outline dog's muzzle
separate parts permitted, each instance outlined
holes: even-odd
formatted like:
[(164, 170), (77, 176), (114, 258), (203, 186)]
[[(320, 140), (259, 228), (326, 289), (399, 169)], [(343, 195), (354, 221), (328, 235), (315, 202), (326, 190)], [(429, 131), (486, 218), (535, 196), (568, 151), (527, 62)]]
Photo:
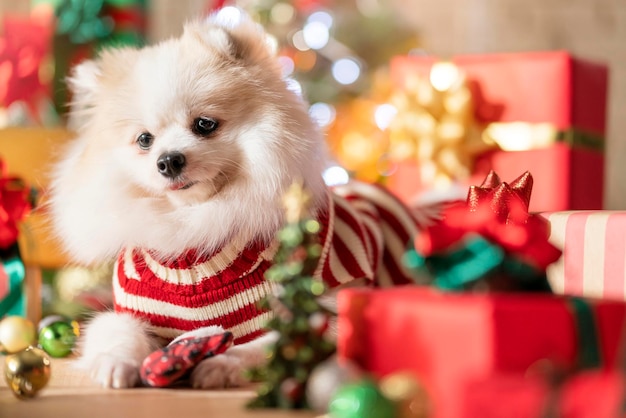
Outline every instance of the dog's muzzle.
[(178, 152), (170, 152), (162, 154), (158, 159), (157, 162), (157, 168), (160, 174), (168, 178), (174, 178), (180, 175), (186, 164), (186, 158), (182, 153)]

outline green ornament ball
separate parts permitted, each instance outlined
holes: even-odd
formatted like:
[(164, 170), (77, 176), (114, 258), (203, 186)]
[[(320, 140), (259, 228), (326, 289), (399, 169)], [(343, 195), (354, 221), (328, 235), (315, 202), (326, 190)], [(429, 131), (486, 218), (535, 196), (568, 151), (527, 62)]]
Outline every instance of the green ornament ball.
[(364, 380), (359, 382), (348, 384), (341, 387), (336, 391), (331, 400), (329, 406), (329, 416), (332, 418), (394, 418), (396, 415), (396, 408), (393, 402), (386, 398), (379, 390), (375, 382), (368, 380)]
[(76, 343), (76, 341), (79, 335), (78, 325), (72, 321), (59, 320), (51, 323), (41, 328), (38, 340), (39, 344), (44, 351), (53, 357), (65, 357), (71, 353)]

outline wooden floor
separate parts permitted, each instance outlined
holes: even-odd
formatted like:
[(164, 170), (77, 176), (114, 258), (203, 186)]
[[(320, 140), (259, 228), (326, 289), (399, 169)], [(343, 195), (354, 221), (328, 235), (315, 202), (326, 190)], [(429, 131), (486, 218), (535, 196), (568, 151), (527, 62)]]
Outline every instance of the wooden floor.
[(47, 386), (34, 398), (29, 400), (21, 400), (14, 396), (7, 386), (4, 377), (4, 358), (0, 355), (0, 418), (148, 418), (287, 418), (313, 418), (319, 415), (311, 412), (282, 411), (268, 409), (262, 410), (247, 410), (244, 405), (255, 396), (253, 389), (234, 389), (214, 391), (206, 391), (186, 389), (159, 389), (139, 388), (123, 390), (103, 389), (96, 386), (83, 374), (71, 368), (69, 360), (63, 359), (53, 359), (51, 367), (51, 379)]

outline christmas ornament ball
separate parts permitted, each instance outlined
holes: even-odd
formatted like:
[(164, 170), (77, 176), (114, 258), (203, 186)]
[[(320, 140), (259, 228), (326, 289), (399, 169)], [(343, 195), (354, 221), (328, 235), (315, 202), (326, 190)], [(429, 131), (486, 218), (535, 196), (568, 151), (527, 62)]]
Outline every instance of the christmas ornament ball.
[(70, 321), (61, 317), (44, 323), (45, 319), (41, 323), (38, 341), (41, 348), (52, 357), (64, 357), (70, 354), (75, 345), (77, 339), (79, 335), (79, 329), (78, 324), (74, 321)]
[(29, 320), (19, 316), (8, 316), (0, 321), (0, 351), (4, 351), (10, 354), (18, 352), (34, 344), (36, 337), (36, 332), (34, 324)]
[(8, 355), (5, 357), (5, 379), (9, 387), (18, 398), (32, 398), (48, 383), (50, 376), (50, 361), (46, 354), (43, 350), (33, 347), (29, 347), (17, 353)]
[(337, 356), (333, 356), (316, 366), (309, 377), (306, 388), (306, 395), (308, 405), (315, 410), (322, 413), (327, 411), (331, 400), (333, 396), (339, 388), (346, 384), (355, 382), (361, 377), (361, 373), (357, 366), (347, 360), (338, 361)]
[(430, 416), (430, 399), (426, 390), (416, 377), (412, 373), (393, 373), (383, 378), (378, 384), (383, 395), (395, 403), (397, 407), (397, 418), (425, 418)]
[(385, 397), (378, 388), (375, 382), (368, 379), (362, 381), (345, 385), (338, 389), (334, 395), (329, 405), (329, 416), (332, 418), (396, 418), (396, 407), (393, 402)]

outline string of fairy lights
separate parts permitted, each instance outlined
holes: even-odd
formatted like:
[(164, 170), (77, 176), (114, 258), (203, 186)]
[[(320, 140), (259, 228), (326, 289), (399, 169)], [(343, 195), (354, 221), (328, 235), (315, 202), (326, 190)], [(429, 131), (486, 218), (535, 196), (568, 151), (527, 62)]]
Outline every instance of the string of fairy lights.
[[(356, 50), (365, 50), (358, 44), (361, 39), (345, 35), (341, 41), (338, 36), (349, 17), (366, 32), (371, 32), (370, 26), (385, 27), (396, 21), (390, 17), (383, 25), (374, 23), (369, 17), (384, 15), (383, 11), (389, 9), (382, 0), (361, 0), (348, 4), (331, 3), (327, 1), (261, 2), (240, 1), (222, 8), (217, 13), (217, 18), (235, 25), (246, 14), (264, 26), (269, 35), (269, 42), (275, 50), (282, 66), (283, 74), (291, 89), (304, 96), (310, 104), (309, 109), (310, 116), (327, 133), (338, 117), (346, 118), (341, 107), (371, 88), (371, 73), (377, 68), (370, 55), (361, 56)], [(376, 108), (369, 122), (382, 132), (388, 127), (398, 111), (391, 103), (382, 102)], [(329, 168), (324, 176), (328, 184), (339, 184), (348, 181), (350, 174), (340, 163)], [(413, 39), (408, 45), (415, 47), (415, 35), (397, 31), (399, 37)]]
[[(296, 81), (298, 73), (303, 74), (312, 70), (319, 60), (326, 60), (331, 61), (330, 74), (335, 82), (342, 86), (350, 86), (357, 82), (362, 75), (362, 68), (364, 64), (346, 45), (336, 40), (331, 34), (335, 22), (331, 11), (317, 10), (307, 16), (300, 29), (291, 29), (289, 36), (279, 39), (277, 35), (270, 34), (268, 41), (278, 52), (278, 58), (283, 70), (283, 76), (287, 78), (297, 76), (289, 82), (295, 91), (303, 93), (301, 83)], [(296, 8), (292, 4), (284, 2), (278, 2), (269, 11), (269, 15), (274, 27), (290, 25), (296, 18)], [(320, 125), (324, 126), (332, 123), (335, 113), (331, 104), (322, 102), (316, 102), (311, 105), (311, 114)], [(242, 9), (235, 6), (226, 6), (217, 13), (218, 19), (234, 24), (244, 17)], [(261, 20), (257, 15), (256, 20)]]

